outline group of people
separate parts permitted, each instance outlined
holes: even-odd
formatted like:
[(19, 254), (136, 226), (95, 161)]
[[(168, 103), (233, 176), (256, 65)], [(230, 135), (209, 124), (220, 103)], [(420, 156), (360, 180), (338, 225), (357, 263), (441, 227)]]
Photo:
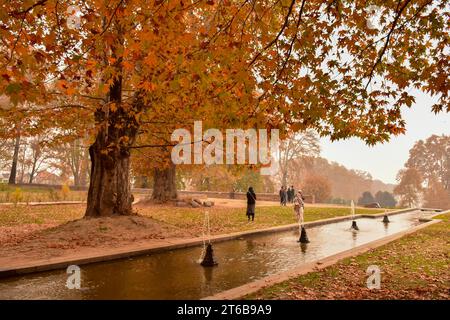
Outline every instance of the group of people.
[[(303, 214), (304, 210), (304, 201), (305, 199), (300, 189), (296, 194), (293, 185), (287, 189), (284, 185), (280, 191), (280, 201), (282, 205), (286, 206), (286, 202), (293, 203), (294, 211), (296, 215), (297, 221), (301, 224), (303, 224), (304, 218)], [(246, 214), (248, 218), (248, 221), (254, 221), (255, 214), (256, 198), (256, 194), (254, 191), (253, 187), (249, 187), (247, 194), (247, 209)]]
[(280, 202), (280, 203), (282, 206), (286, 206), (288, 202), (289, 203), (293, 203), (294, 202), (295, 192), (294, 186), (290, 186), (288, 189), (286, 186), (282, 186), (279, 192)]

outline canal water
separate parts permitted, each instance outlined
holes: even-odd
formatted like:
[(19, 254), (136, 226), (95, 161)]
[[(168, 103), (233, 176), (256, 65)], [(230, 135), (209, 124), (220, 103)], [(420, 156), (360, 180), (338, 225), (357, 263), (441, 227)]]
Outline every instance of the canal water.
[(219, 264), (211, 269), (202, 267), (197, 263), (203, 248), (197, 247), (175, 250), (127, 259), (86, 265), (81, 265), (81, 289), (66, 289), (67, 274), (65, 270), (50, 271), (10, 278), (0, 279), (0, 299), (197, 299), (239, 286), (267, 276), (282, 272), (306, 263), (320, 259), (410, 228), (420, 223), (419, 218), (425, 216), (419, 211), (390, 216), (391, 223), (387, 224), (382, 223), (382, 218), (373, 219), (363, 218), (357, 220), (359, 231), (350, 231), (351, 221), (344, 221), (306, 229), (311, 242), (305, 246), (297, 243), (299, 237), (298, 230), (250, 236), (214, 244), (214, 252)]

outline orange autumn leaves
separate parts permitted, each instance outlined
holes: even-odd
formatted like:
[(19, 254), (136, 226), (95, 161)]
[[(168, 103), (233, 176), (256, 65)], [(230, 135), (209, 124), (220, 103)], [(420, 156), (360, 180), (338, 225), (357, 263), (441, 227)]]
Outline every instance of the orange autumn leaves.
[[(3, 1), (0, 17), (1, 54), (0, 59), (0, 94), (8, 97), (17, 108), (26, 101), (41, 105), (68, 104), (88, 107), (91, 113), (108, 102), (108, 94), (114, 81), (120, 78), (123, 101), (128, 103), (137, 92), (146, 104), (137, 117), (144, 133), (140, 137), (147, 142), (161, 139), (175, 127), (202, 120), (215, 127), (277, 127), (283, 130), (296, 131), (311, 128), (334, 139), (356, 136), (372, 144), (404, 132), (404, 124), (399, 110), (416, 102), (410, 88), (414, 88), (436, 95), (435, 111), (449, 111), (448, 50), (449, 10), (443, 1), (431, 3), (423, 0), (371, 1), (384, 11), (380, 29), (368, 29), (367, 0), (333, 2), (291, 0), (235, 1), (145, 1), (141, 0), (113, 1), (92, 0), (82, 1)], [(69, 5), (79, 8), (80, 28), (69, 28), (67, 22)], [(51, 115), (62, 119), (69, 113), (59, 112)], [(90, 123), (94, 117), (83, 117)]]

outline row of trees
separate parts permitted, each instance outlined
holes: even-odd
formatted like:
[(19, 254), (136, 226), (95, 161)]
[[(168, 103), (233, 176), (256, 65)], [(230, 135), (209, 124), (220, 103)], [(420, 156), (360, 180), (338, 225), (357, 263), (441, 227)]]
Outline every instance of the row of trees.
[(391, 207), (395, 207), (397, 203), (397, 201), (394, 196), (394, 195), (389, 192), (385, 191), (384, 192), (380, 191), (379, 191), (373, 196), (371, 192), (367, 191), (365, 191), (358, 200), (357, 204), (363, 206), (372, 203), (376, 202), (379, 203), (381, 207), (385, 207), (386, 208)]
[[(228, 192), (232, 190), (243, 193), (251, 184), (257, 192), (274, 193), (279, 185), (293, 185), (309, 195), (313, 195), (317, 202), (328, 202), (342, 197), (347, 200), (355, 198), (354, 194), (362, 189), (371, 187), (373, 182), (371, 176), (367, 173), (348, 169), (335, 163), (331, 163), (320, 157), (319, 137), (314, 131), (309, 130), (304, 133), (299, 133), (282, 141), (278, 157), (279, 167), (278, 175), (274, 177), (261, 176), (256, 168), (250, 168), (246, 166), (226, 166), (222, 165), (202, 166), (179, 166), (174, 177), (175, 183), (174, 190), (192, 190)], [(32, 183), (35, 175), (40, 172), (52, 172), (58, 175), (60, 183), (70, 181), (76, 186), (85, 186), (90, 173), (86, 140), (80, 139), (71, 139), (59, 144), (52, 143), (53, 135), (48, 134), (35, 137), (20, 137), (19, 142), (19, 152), (16, 160), (12, 154), (14, 140), (10, 140), (9, 153), (5, 153), (2, 164), (7, 168), (12, 163), (17, 162), (17, 183)], [(143, 170), (142, 163), (150, 163), (147, 159), (138, 156), (133, 159), (138, 164), (132, 172), (135, 187), (153, 188), (155, 183), (155, 168), (147, 168)], [(380, 190), (375, 201), (371, 193), (369, 200), (362, 204), (376, 201), (385, 204), (379, 197)], [(396, 206), (390, 203), (385, 206)]]
[(444, 208), (450, 208), (450, 136), (442, 135), (441, 136), (433, 135), (424, 141), (420, 140), (414, 145), (410, 151), (409, 156), (404, 169), (400, 170), (397, 177), (399, 183), (394, 192), (401, 197), (401, 205), (412, 206), (422, 203), (427, 207)]
[(60, 184), (68, 182), (76, 186), (86, 186), (89, 178), (89, 169), (90, 163), (87, 150), (86, 143), (83, 139), (77, 139), (69, 142), (53, 144), (51, 135), (28, 136), (19, 136), (18, 139), (10, 140), (4, 140), (0, 161), (0, 171), (9, 171), (9, 184), (22, 183), (34, 183), (35, 179), (39, 177), (41, 182)]

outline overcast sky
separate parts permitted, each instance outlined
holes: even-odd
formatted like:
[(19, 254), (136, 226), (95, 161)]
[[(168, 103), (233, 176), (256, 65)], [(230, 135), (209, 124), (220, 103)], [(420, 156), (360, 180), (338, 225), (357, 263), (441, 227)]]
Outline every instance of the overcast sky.
[(416, 99), (416, 104), (410, 109), (403, 110), (403, 116), (406, 121), (406, 134), (391, 138), (390, 142), (370, 147), (358, 139), (350, 139), (333, 143), (327, 138), (321, 138), (322, 156), (330, 160), (335, 161), (351, 169), (358, 169), (370, 172), (375, 179), (381, 180), (387, 183), (396, 183), (396, 174), (401, 169), (408, 158), (409, 150), (417, 140), (425, 139), (433, 134), (445, 134), (450, 135), (450, 113), (441, 113), (436, 115), (430, 111), (433, 104), (433, 99), (425, 94), (419, 94)]

